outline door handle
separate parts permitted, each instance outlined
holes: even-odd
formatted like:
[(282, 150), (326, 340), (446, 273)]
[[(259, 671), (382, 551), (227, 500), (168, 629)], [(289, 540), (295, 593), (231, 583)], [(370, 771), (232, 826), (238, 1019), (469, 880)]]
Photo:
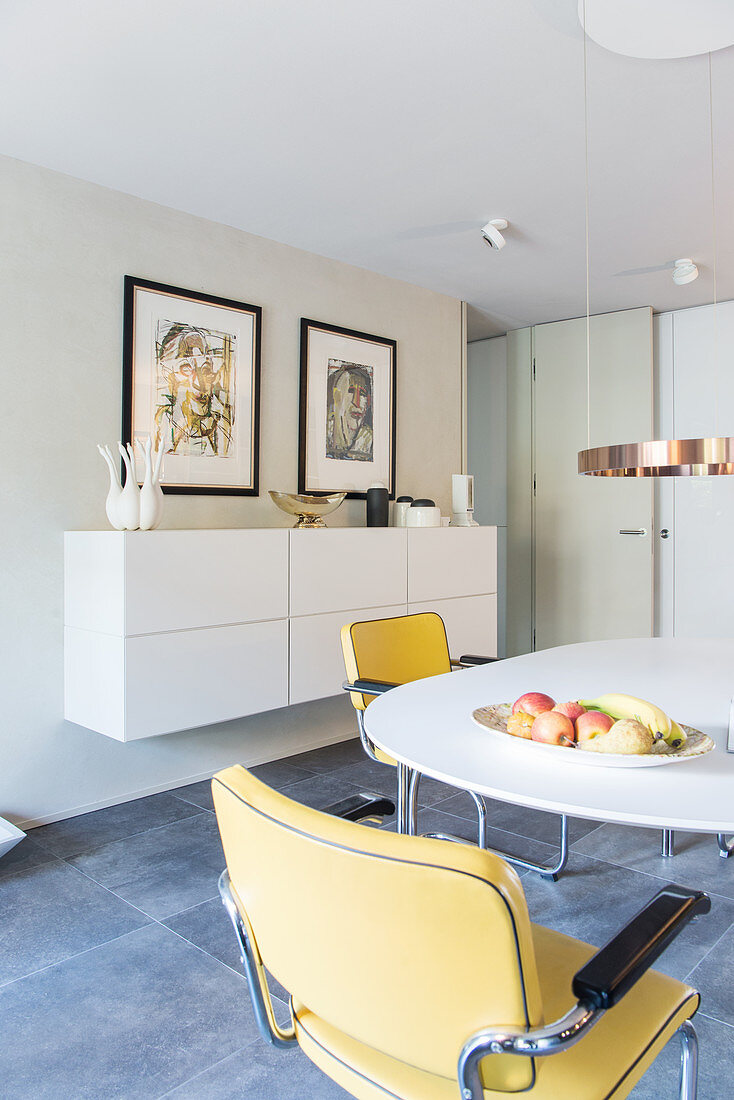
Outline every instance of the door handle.
[(620, 535), (647, 536), (647, 530), (643, 528), (637, 529), (620, 529), (619, 532)]

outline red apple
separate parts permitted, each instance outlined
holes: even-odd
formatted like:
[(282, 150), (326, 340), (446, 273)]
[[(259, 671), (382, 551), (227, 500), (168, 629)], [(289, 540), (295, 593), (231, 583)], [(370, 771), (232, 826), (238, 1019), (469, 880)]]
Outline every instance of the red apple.
[(574, 742), (574, 727), (571, 719), (555, 710), (550, 709), (543, 712), (536, 717), (531, 730), (531, 736), (533, 740), (544, 743), (554, 745), (569, 744)]
[(522, 712), (536, 717), (542, 713), (550, 710), (555, 706), (555, 702), (550, 696), (536, 692), (532, 692), (524, 694), (515, 701), (512, 708), (512, 714)]
[(578, 717), (586, 712), (586, 708), (577, 701), (568, 701), (568, 702), (556, 705), (553, 709), (569, 718), (574, 723)]
[(576, 720), (576, 738), (579, 743), (583, 742), (605, 733), (609, 730), (614, 723), (614, 719), (607, 715), (598, 711), (590, 710), (579, 716)]

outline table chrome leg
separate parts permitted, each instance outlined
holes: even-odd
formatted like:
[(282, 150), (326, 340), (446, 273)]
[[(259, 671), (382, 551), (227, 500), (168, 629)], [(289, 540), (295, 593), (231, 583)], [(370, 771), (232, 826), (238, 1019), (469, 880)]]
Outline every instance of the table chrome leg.
[(411, 781), (411, 769), (404, 764), (397, 762), (397, 819), (396, 824), (398, 834), (409, 834), (409, 800)]
[(680, 1087), (679, 1094), (680, 1100), (696, 1100), (697, 1094), (698, 1059), (698, 1045), (696, 1032), (691, 1022), (686, 1020), (678, 1030), (681, 1043)]
[(502, 852), (496, 852), (506, 861), (521, 868), (537, 872), (542, 877), (556, 882), (565, 867), (568, 859), (568, 819), (566, 815), (562, 815), (560, 821), (560, 835), (558, 859), (554, 865), (550, 867), (521, 859)]
[(734, 852), (734, 840), (727, 841), (725, 834), (719, 833), (717, 836), (717, 840), (720, 856), (725, 859), (729, 858)]
[(409, 782), (407, 819), (409, 835), (418, 835), (418, 790), (421, 777), (421, 772), (412, 769)]
[(661, 852), (662, 857), (671, 857), (675, 854), (674, 849), (674, 830), (670, 829), (662, 829)]

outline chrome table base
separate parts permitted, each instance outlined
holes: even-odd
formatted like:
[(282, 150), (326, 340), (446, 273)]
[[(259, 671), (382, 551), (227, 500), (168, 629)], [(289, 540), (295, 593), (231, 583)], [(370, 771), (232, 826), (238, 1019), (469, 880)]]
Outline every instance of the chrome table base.
[[(417, 835), (418, 831), (417, 821), (418, 811), (417, 793), (420, 780), (420, 773), (404, 764), (397, 763), (397, 832), (409, 835)], [(559, 854), (555, 863), (550, 867), (501, 852), (496, 853), (508, 862), (523, 869), (533, 871), (550, 880), (557, 881), (568, 860), (568, 819), (564, 814), (560, 820)], [(472, 791), (467, 791), (475, 803), (478, 816), (478, 847), (487, 849), (487, 815), (485, 802), (482, 796)], [(424, 834), (442, 839), (456, 840), (460, 839), (442, 834)]]
[(719, 849), (719, 855), (725, 859), (729, 858), (734, 852), (734, 840), (727, 841), (725, 834), (719, 833), (717, 836), (717, 841)]
[[(674, 840), (675, 834), (673, 829), (663, 829), (662, 834), (661, 856), (666, 857), (671, 857), (675, 854), (674, 847)], [(719, 832), (717, 839), (719, 854), (722, 858), (727, 859), (734, 854), (734, 839), (728, 841), (725, 834)]]
[[(417, 794), (421, 773), (399, 762), (397, 768), (397, 832), (409, 835), (417, 835), (417, 817), (418, 813)], [(523, 869), (533, 871), (545, 878), (556, 882), (567, 864), (569, 850), (568, 837), (568, 820), (565, 814), (560, 817), (559, 855), (554, 865), (547, 866), (515, 857), (503, 852), (497, 853), (508, 862)], [(466, 790), (476, 804), (478, 819), (478, 834), (477, 843), (480, 848), (487, 848), (487, 812), (483, 797), (475, 792)], [(675, 831), (669, 827), (661, 831), (661, 855), (667, 858), (675, 855)], [(720, 855), (725, 860), (734, 854), (734, 838), (728, 841), (725, 834), (721, 833), (716, 836)], [(361, 720), (359, 724), (363, 747), (373, 760), (379, 760)], [(424, 834), (431, 837), (456, 841), (462, 839), (444, 834)], [(358, 711), (358, 718), (362, 719), (362, 713)]]

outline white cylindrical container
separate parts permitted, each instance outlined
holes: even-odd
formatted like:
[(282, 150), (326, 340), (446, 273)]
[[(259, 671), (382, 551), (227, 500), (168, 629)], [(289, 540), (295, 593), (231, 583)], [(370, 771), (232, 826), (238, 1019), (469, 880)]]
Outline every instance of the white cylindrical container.
[(393, 526), (398, 527), (405, 527), (407, 513), (413, 500), (411, 496), (401, 496), (397, 498), (393, 507)]
[(427, 527), (441, 527), (441, 515), (440, 510), (431, 499), (419, 499), (413, 501), (407, 510), (406, 517), (406, 526), (410, 528)]

